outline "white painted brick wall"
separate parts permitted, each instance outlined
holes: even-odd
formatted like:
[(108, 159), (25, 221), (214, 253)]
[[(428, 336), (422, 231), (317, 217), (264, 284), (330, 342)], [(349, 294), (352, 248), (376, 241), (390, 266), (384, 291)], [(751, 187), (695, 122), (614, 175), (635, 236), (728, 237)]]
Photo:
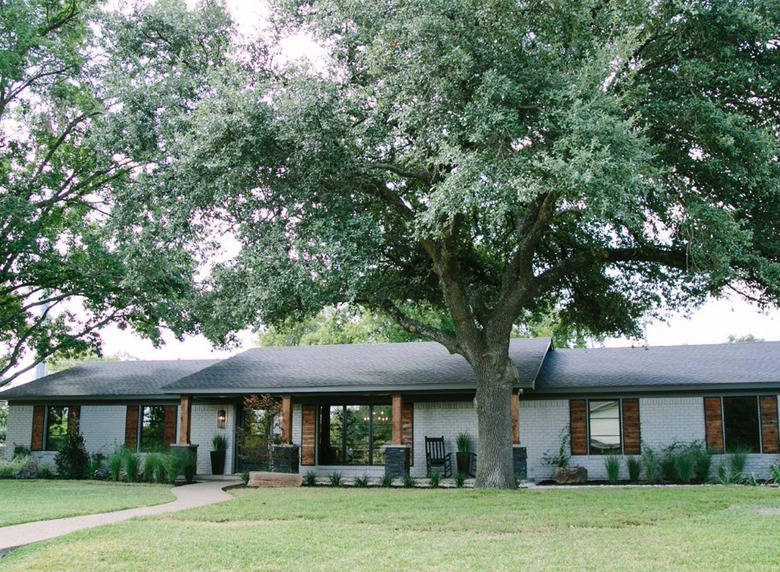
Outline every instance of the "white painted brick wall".
[[(197, 474), (211, 474), (210, 452), (212, 448), (212, 440), (215, 435), (219, 434), (227, 437), (228, 443), (225, 466), (225, 473), (233, 473), (234, 438), (235, 434), (235, 406), (224, 404), (207, 404), (197, 403), (192, 406), (190, 435), (191, 443), (199, 445), (197, 457), (198, 461), (197, 468)], [(227, 416), (225, 429), (217, 429), (217, 414), (220, 409), (225, 409)]]
[(23, 447), (30, 448), (32, 436), (33, 405), (23, 405), (9, 404), (7, 424), (7, 432), (5, 452), (7, 457), (12, 456), (14, 447), (18, 445)]
[(673, 398), (660, 397), (640, 399), (639, 405), (641, 428), (641, 437), (643, 444), (653, 448), (670, 445), (675, 442), (688, 443), (698, 440), (704, 443), (705, 435), (704, 408), (702, 397), (689, 397)]
[(91, 453), (98, 452), (107, 456), (124, 444), (125, 434), (126, 405), (111, 406), (103, 405), (82, 405), (80, 413), (79, 429), (84, 438), (87, 451)]
[(567, 400), (526, 400), (520, 399), (519, 422), (520, 444), (527, 449), (528, 478), (535, 480), (543, 480), (549, 478), (555, 470), (551, 466), (542, 464), (542, 456), (549, 451), (553, 455), (558, 453), (563, 432), (568, 432), (569, 416), (569, 404)]
[(413, 419), (414, 465), (411, 469), (412, 476), (419, 477), (424, 477), (426, 473), (425, 444), (425, 437), (444, 437), (446, 451), (452, 453), (453, 471), (456, 471), (455, 462), (455, 440), (458, 434), (462, 432), (470, 434), (472, 438), (472, 451), (477, 452), (477, 418), (475, 409), (472, 400), (463, 402), (416, 402), (413, 406)]

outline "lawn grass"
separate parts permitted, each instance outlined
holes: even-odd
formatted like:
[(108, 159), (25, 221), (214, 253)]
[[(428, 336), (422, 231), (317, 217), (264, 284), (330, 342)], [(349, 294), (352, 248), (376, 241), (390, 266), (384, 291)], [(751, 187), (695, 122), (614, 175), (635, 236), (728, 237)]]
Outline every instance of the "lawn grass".
[(494, 570), (776, 570), (780, 565), (780, 551), (777, 547), (780, 516), (758, 514), (758, 507), (780, 508), (780, 491), (772, 487), (654, 487), (516, 491), (343, 489), (322, 488), (239, 490), (234, 501), (165, 516), (143, 518), (73, 534), (67, 537), (19, 549), (2, 560), (4, 570), (100, 569), (105, 570), (253, 570), (405, 570), (489, 569)]
[(144, 485), (94, 481), (24, 480), (0, 480), (0, 527), (42, 520), (112, 511), (164, 503), (175, 500), (169, 485)]

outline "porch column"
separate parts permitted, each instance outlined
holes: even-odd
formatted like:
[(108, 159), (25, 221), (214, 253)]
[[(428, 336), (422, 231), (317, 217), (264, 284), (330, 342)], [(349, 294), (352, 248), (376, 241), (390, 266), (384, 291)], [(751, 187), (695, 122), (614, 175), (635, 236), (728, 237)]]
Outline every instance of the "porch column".
[(512, 439), (513, 445), (520, 445), (519, 424), (519, 390), (513, 390), (511, 397), (512, 432)]
[(392, 445), (403, 445), (402, 420), (402, 394), (392, 394)]
[(292, 399), (290, 395), (283, 395), (282, 398), (281, 423), (282, 433), (282, 444), (292, 444)]
[(180, 419), (178, 445), (190, 445), (191, 425), (192, 396), (186, 395), (181, 395), (180, 402)]

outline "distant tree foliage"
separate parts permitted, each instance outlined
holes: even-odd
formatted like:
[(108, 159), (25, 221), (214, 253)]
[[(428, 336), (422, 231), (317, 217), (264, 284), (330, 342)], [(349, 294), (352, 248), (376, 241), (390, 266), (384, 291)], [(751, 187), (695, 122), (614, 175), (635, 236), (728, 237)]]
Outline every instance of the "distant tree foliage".
[(746, 343), (763, 342), (766, 340), (763, 338), (759, 338), (752, 334), (748, 334), (740, 336), (734, 334), (730, 334), (727, 339), (727, 343)]

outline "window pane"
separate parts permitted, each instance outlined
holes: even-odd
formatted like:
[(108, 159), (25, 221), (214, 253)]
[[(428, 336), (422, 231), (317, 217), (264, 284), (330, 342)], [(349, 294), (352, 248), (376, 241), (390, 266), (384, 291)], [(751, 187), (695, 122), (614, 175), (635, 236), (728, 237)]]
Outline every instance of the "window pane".
[(49, 407), (47, 413), (46, 450), (53, 451), (57, 451), (64, 442), (68, 427), (68, 407)]
[(611, 401), (589, 401), (590, 450), (590, 454), (620, 454), (621, 450), (620, 431), (620, 409), (618, 400)]
[(164, 406), (147, 406), (142, 408), (143, 412), (141, 432), (140, 451), (145, 452), (156, 452), (164, 450)]
[(753, 453), (760, 453), (760, 445), (757, 397), (723, 397), (723, 411), (726, 453), (741, 449)]
[(372, 459), (374, 465), (380, 465), (384, 464), (384, 454), (383, 445), (390, 444), (392, 437), (392, 406), (373, 406), (372, 411), (372, 421), (373, 425), (372, 436)]
[(371, 418), (370, 406), (364, 405), (362, 406), (346, 406), (346, 443), (345, 456), (346, 464), (369, 464), (369, 430)]

